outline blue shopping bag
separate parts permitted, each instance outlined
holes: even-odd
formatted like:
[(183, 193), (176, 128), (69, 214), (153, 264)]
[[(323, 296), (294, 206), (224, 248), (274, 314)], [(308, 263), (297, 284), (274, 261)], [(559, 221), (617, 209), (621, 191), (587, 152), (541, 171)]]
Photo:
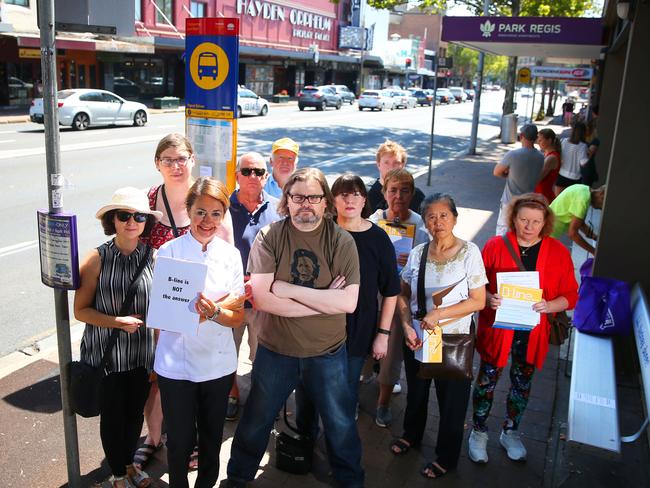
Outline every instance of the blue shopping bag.
[(632, 329), (632, 321), (630, 287), (626, 282), (608, 278), (584, 276), (582, 280), (579, 291), (579, 298), (574, 311), (573, 320), (573, 325), (582, 332), (598, 335), (625, 335), (630, 333)]

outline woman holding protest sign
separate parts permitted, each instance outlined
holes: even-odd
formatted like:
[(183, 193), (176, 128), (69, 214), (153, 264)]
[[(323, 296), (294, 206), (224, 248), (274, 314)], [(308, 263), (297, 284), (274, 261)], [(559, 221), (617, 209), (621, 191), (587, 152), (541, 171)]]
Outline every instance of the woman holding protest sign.
[[(511, 385), (507, 400), (506, 415), (499, 441), (511, 460), (525, 460), (527, 454), (517, 429), (528, 401), (534, 370), (542, 367), (549, 349), (550, 328), (548, 315), (574, 308), (577, 298), (578, 286), (575, 279), (573, 264), (568, 250), (561, 242), (549, 236), (553, 228), (554, 217), (544, 196), (536, 193), (527, 193), (513, 199), (508, 206), (507, 217), (509, 232), (503, 236), (492, 237), (486, 244), (482, 253), (488, 279), (487, 305), (480, 313), (476, 347), (481, 357), (480, 367), (473, 393), (473, 428), (469, 440), (469, 458), (476, 463), (487, 463), (488, 457), (486, 448), (488, 439), (487, 421), (493, 401), (494, 390), (511, 353), (512, 359), (510, 370)], [(540, 314), (540, 322), (531, 330), (517, 330), (494, 327), (496, 311), (502, 304), (502, 296), (497, 293), (497, 272), (537, 271), (539, 275), (539, 286), (542, 290), (542, 300), (531, 305), (532, 309)]]
[[(243, 320), (244, 288), (242, 264), (238, 249), (216, 236), (229, 206), (228, 194), (224, 184), (210, 177), (201, 177), (196, 180), (187, 193), (185, 204), (190, 220), (188, 233), (161, 246), (156, 256), (206, 264), (207, 268), (204, 291), (200, 294), (195, 307), (200, 316), (199, 326), (188, 324), (186, 333), (161, 330), (156, 350), (154, 370), (157, 374), (167, 431), (168, 464), (171, 488), (187, 487), (188, 465), (198, 433), (199, 451), (198, 475), (195, 486), (215, 486), (219, 472), (219, 457), (228, 396), (237, 367), (237, 357), (231, 328), (240, 326)], [(176, 329), (184, 324), (174, 324)]]
[(143, 321), (147, 312), (152, 275), (152, 253), (150, 247), (139, 240), (143, 236), (147, 236), (162, 213), (149, 209), (146, 194), (134, 188), (122, 188), (115, 192), (110, 203), (101, 207), (96, 216), (101, 222), (106, 235), (116, 236), (90, 253), (80, 265), (81, 285), (74, 295), (74, 317), (87, 323), (81, 343), (81, 361), (95, 367), (105, 364), (102, 382), (102, 401), (100, 417), (100, 434), (105, 454), (113, 476), (111, 480), (113, 488), (126, 488), (132, 485), (141, 488), (151, 485), (151, 478), (131, 463), (143, 422), (142, 412), (149, 391), (148, 376), (153, 364), (154, 344), (153, 330), (146, 328)]

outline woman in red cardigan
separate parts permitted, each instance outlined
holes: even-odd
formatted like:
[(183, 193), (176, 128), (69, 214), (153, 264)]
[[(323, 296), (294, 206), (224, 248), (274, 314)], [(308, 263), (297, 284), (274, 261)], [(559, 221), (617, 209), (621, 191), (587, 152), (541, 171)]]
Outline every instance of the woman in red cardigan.
[(505, 235), (520, 258), (527, 271), (538, 271), (543, 297), (541, 301), (534, 304), (533, 309), (541, 314), (541, 322), (530, 331), (493, 328), (496, 310), (500, 306), (502, 297), (496, 293), (496, 276), (498, 272), (520, 271), (501, 236), (494, 237), (487, 242), (482, 253), (488, 281), (487, 290), (487, 307), (480, 312), (476, 346), (481, 358), (480, 368), (473, 392), (473, 428), (469, 440), (469, 458), (478, 463), (486, 463), (488, 459), (486, 448), (488, 437), (486, 422), (492, 405), (494, 389), (511, 353), (512, 357), (510, 372), (511, 387), (507, 399), (506, 416), (499, 441), (511, 460), (522, 461), (526, 459), (526, 450), (520, 438), (518, 427), (527, 404), (534, 372), (543, 366), (549, 347), (550, 328), (547, 315), (574, 308), (577, 298), (578, 287), (574, 274), (574, 267), (568, 249), (557, 240), (549, 236), (553, 228), (553, 215), (544, 196), (532, 192), (513, 199), (509, 206), (507, 218), (510, 231)]

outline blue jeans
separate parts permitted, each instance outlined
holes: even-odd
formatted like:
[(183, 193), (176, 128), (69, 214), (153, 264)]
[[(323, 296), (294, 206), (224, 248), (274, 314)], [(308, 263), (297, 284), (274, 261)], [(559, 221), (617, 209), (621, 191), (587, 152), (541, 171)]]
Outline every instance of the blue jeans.
[(251, 377), (251, 390), (234, 437), (227, 471), (229, 479), (242, 482), (253, 480), (261, 459), (266, 449), (276, 415), (292, 391), (301, 382), (313, 402), (323, 422), (330, 463), (334, 477), (342, 487), (363, 487), (364, 473), (361, 467), (361, 445), (355, 421), (347, 380), (347, 357), (345, 343), (335, 351), (320, 356), (305, 358), (297, 358), (274, 353), (259, 343)]
[[(319, 431), (318, 416), (315, 405), (314, 405), (301, 382), (295, 389), (296, 413), (296, 422), (298, 430), (304, 435), (308, 436), (313, 440), (317, 439)], [(350, 390), (350, 399), (353, 412), (356, 412), (356, 406), (358, 402), (358, 398), (359, 380), (366, 358), (365, 356), (355, 356), (347, 355), (347, 365), (348, 369), (347, 380), (348, 386)]]

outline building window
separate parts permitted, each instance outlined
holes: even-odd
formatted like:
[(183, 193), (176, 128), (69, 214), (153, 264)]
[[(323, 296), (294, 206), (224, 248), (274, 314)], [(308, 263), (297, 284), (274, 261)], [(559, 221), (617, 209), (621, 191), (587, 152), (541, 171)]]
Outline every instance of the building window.
[(202, 2), (190, 1), (190, 9), (192, 17), (197, 18), (205, 17), (206, 4)]
[[(160, 24), (164, 24), (173, 23), (173, 0), (156, 0), (156, 4), (158, 8), (156, 11), (156, 22)], [(161, 12), (167, 17), (166, 21)]]
[(136, 21), (141, 21), (142, 19), (141, 0), (135, 0), (135, 15), (134, 17)]
[(20, 6), (29, 7), (29, 0), (5, 0), (5, 3), (8, 4), (18, 5)]

